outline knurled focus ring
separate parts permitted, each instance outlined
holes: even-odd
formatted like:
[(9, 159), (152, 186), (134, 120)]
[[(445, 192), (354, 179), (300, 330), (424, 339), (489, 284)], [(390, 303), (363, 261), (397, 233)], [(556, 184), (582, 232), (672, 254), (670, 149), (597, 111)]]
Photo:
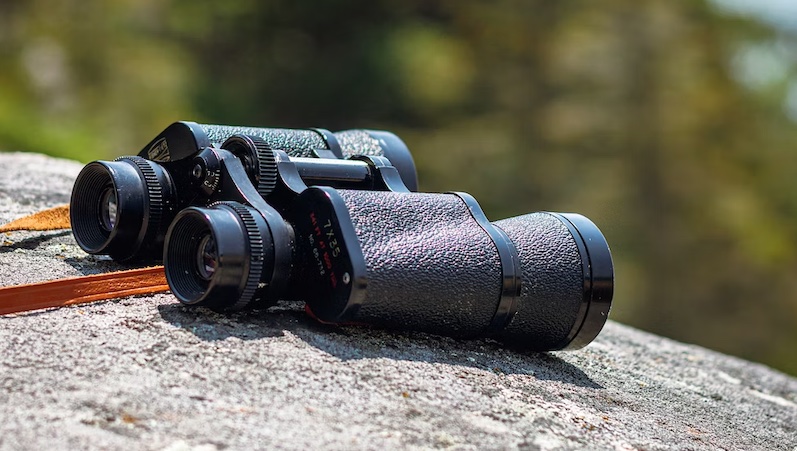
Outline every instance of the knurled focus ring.
[(116, 159), (116, 161), (126, 160), (134, 163), (143, 176), (147, 191), (147, 199), (148, 221), (145, 236), (150, 236), (156, 232), (160, 226), (162, 220), (164, 203), (163, 189), (154, 170), (151, 165), (153, 163), (141, 157), (135, 156), (124, 156)]
[(221, 202), (215, 205), (223, 205), (233, 210), (240, 219), (245, 229), (247, 235), (249, 247), (249, 261), (250, 259), (249, 271), (246, 284), (238, 299), (230, 308), (232, 310), (240, 310), (246, 307), (254, 300), (254, 296), (258, 288), (262, 276), (263, 264), (264, 243), (255, 219), (249, 209), (244, 205), (233, 202)]
[(255, 136), (248, 136), (254, 146), (257, 157), (258, 166), (257, 171), (257, 178), (258, 182), (257, 189), (260, 195), (264, 197), (271, 193), (275, 189), (278, 172), (274, 153), (266, 141), (262, 138)]

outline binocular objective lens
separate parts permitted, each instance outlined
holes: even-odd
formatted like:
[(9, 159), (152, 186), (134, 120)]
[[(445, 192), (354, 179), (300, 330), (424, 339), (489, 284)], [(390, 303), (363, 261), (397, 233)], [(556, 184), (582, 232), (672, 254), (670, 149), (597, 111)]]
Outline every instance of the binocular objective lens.
[(211, 280), (218, 266), (218, 253), (215, 241), (209, 233), (202, 238), (198, 247), (196, 256), (197, 272), (201, 278), (207, 281)]
[(99, 208), (101, 225), (106, 231), (111, 232), (115, 227), (117, 222), (118, 206), (118, 202), (116, 192), (113, 186), (107, 186), (100, 197), (100, 203)]

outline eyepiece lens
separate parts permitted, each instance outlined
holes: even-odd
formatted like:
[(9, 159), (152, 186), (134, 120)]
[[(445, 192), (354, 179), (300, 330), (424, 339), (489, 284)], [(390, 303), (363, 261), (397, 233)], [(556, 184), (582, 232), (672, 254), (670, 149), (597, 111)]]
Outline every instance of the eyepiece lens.
[(209, 282), (212, 278), (218, 266), (218, 251), (215, 241), (211, 235), (207, 234), (202, 238), (198, 247), (196, 256), (197, 272), (202, 279)]
[(264, 242), (263, 237), (270, 236), (268, 225), (263, 217), (251, 207), (231, 202), (202, 207), (188, 207), (177, 214), (166, 235), (164, 261), (165, 275), (172, 292), (181, 302), (191, 305), (201, 305), (220, 310), (239, 310), (254, 300), (263, 274), (264, 261), (267, 256), (263, 250), (269, 248), (270, 242)]
[(100, 213), (100, 222), (103, 229), (109, 232), (113, 231), (117, 223), (118, 203), (116, 191), (112, 185), (109, 185), (105, 187), (100, 199), (99, 211)]

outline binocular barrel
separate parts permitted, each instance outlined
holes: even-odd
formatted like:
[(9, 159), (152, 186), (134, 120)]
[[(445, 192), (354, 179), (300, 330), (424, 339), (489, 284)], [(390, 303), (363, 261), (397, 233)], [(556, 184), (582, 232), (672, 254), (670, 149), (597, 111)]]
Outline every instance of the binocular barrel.
[(138, 156), (157, 162), (175, 161), (191, 157), (199, 150), (208, 147), (221, 147), (233, 135), (244, 135), (258, 140), (268, 150), (283, 150), (292, 157), (312, 157), (345, 159), (361, 155), (370, 156), (379, 156), (387, 158), (400, 173), (403, 181), (410, 190), (417, 191), (417, 178), (415, 166), (410, 152), (402, 140), (394, 134), (386, 131), (365, 129), (353, 129), (333, 133), (325, 129), (318, 128), (298, 129), (264, 128), (203, 124), (187, 121), (182, 121), (171, 124), (139, 152)]
[[(362, 163), (347, 164), (336, 157), (381, 159), (389, 157), (399, 162), (403, 168), (398, 185), (417, 189), (415, 168), (409, 151), (399, 138), (388, 132), (368, 130), (351, 130), (335, 133), (320, 129), (270, 129), (196, 124), (191, 122), (177, 122), (165, 129), (136, 156), (122, 157), (114, 161), (96, 161), (86, 165), (77, 178), (72, 193), (70, 213), (73, 232), (80, 247), (89, 253), (110, 255), (115, 260), (156, 261), (162, 259), (164, 233), (177, 212), (190, 205), (206, 205), (213, 199), (221, 174), (207, 172), (200, 157), (204, 149), (214, 146), (228, 147), (242, 162), (249, 178), (262, 196), (268, 195), (274, 187), (278, 171), (275, 152), (318, 161), (317, 169), (306, 161), (298, 165), (313, 183), (358, 187), (352, 169), (367, 172)], [(390, 160), (391, 169), (396, 165)]]
[[(408, 329), (463, 338), (491, 337), (513, 347), (531, 350), (575, 349), (586, 345), (598, 334), (607, 318), (613, 291), (613, 268), (608, 245), (597, 227), (585, 217), (575, 214), (535, 213), (490, 223), (472, 197), (464, 193), (440, 194), (338, 190), (328, 187), (312, 187), (299, 194), (287, 220), (264, 214), (256, 208), (233, 203), (186, 209), (176, 217), (166, 237), (165, 263), (167, 279), (176, 297), (185, 304), (209, 306), (218, 310), (237, 309), (279, 299), (304, 301), (312, 314), (323, 322), (368, 324), (382, 327)], [(277, 236), (292, 236), (291, 240), (283, 243)]]

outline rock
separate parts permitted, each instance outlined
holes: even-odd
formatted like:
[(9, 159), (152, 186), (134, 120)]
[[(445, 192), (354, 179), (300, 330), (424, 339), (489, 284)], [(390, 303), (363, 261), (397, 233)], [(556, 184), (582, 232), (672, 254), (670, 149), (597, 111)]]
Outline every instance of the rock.
[[(270, 310), (223, 316), (204, 309), (186, 309), (167, 293), (0, 317), (0, 448), (133, 449), (202, 450), (269, 448), (360, 449), (426, 448), (477, 449), (797, 449), (797, 380), (767, 367), (656, 336), (610, 321), (593, 343), (581, 351), (538, 354), (508, 351), (489, 341), (460, 341), (426, 334), (319, 325), (305, 315), (299, 305), (284, 304)], [(67, 231), (15, 232), (0, 236), (0, 282), (6, 286), (118, 269), (115, 263), (84, 254)], [(72, 184), (81, 164), (22, 153), (0, 155), (5, 174), (0, 181), (0, 223), (68, 201)]]

